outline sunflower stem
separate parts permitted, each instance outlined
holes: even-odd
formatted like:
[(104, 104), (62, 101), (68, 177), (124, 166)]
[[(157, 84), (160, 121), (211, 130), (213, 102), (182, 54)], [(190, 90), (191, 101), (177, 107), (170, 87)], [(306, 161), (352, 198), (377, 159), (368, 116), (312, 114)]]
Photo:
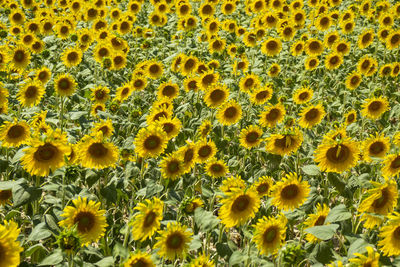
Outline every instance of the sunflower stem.
[(60, 102), (61, 100), (60, 107), (60, 126), (61, 132), (63, 132), (63, 128), (64, 112), (64, 100), (63, 96), (60, 96)]
[(66, 187), (65, 180), (65, 173), (62, 177), (62, 192), (63, 190), (62, 195), (62, 208), (64, 208), (65, 202), (65, 192), (66, 194), (65, 189), (65, 185)]

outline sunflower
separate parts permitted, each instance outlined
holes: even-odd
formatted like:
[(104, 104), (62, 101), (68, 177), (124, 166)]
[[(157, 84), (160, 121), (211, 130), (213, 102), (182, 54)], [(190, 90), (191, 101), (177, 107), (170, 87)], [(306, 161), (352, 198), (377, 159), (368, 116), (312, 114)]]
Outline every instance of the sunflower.
[(219, 212), (219, 217), (224, 225), (229, 228), (242, 225), (254, 217), (258, 210), (260, 206), (261, 201), (258, 195), (256, 189), (252, 188), (245, 190), (241, 188), (232, 188), (230, 192), (225, 192), (226, 196), (220, 201), (222, 205)]
[(169, 118), (161, 117), (156, 123), (160, 125), (167, 135), (167, 138), (170, 139), (177, 136), (179, 133), (182, 126), (181, 122), (178, 118), (174, 117), (175, 118)]
[(199, 128), (198, 130), (199, 134), (200, 132), (201, 138), (206, 138), (208, 136), (212, 129), (212, 125), (210, 121), (208, 120), (203, 120), (202, 123)]
[(212, 108), (216, 108), (223, 104), (228, 97), (229, 95), (229, 91), (226, 86), (222, 84), (216, 83), (209, 87), (208, 88), (204, 95), (204, 101), (208, 107)]
[(125, 54), (122, 52), (118, 51), (113, 53), (111, 58), (112, 62), (111, 70), (120, 70), (126, 67), (127, 63), (127, 59)]
[(18, 122), (16, 120), (13, 122), (6, 121), (0, 128), (0, 137), (1, 145), (4, 147), (18, 147), (21, 145), (26, 144), (29, 142), (30, 138), (30, 128), (28, 124), (26, 122), (22, 121)]
[(340, 26), (342, 30), (343, 35), (344, 34), (351, 34), (353, 32), (355, 25), (354, 21), (342, 21), (344, 22), (340, 23)]
[(309, 195), (310, 187), (307, 181), (301, 181), (301, 177), (298, 177), (297, 173), (289, 173), (282, 180), (277, 182), (271, 189), (272, 200), (271, 204), (275, 206), (279, 209), (286, 211), (295, 209), (301, 206), (306, 200)]
[(321, 55), (324, 50), (324, 46), (322, 42), (320, 40), (313, 38), (312, 38), (308, 40), (307, 41), (305, 45), (305, 52), (310, 56), (317, 56)]
[(334, 31), (327, 34), (324, 39), (324, 45), (330, 48), (339, 40), (340, 36), (338, 32), (336, 31)]
[(29, 81), (20, 89), (17, 95), (18, 95), (18, 99), (24, 107), (29, 107), (37, 105), (39, 103), (45, 92), (45, 89), (43, 85), (38, 81)]
[(253, 235), (253, 241), (256, 245), (258, 249), (262, 254), (267, 256), (272, 254), (276, 254), (285, 241), (286, 234), (286, 230), (287, 218), (282, 214), (277, 215), (279, 216), (273, 217), (264, 217), (258, 220), (257, 224), (253, 226), (254, 230)]
[(108, 58), (111, 57), (112, 52), (112, 48), (110, 45), (103, 42), (100, 42), (94, 47), (93, 52), (93, 56), (95, 60), (99, 63), (102, 63), (104, 58)]
[(319, 59), (316, 57), (310, 56), (308, 57), (307, 57), (304, 64), (305, 64), (306, 71), (307, 70), (313, 70), (317, 68), (319, 64)]
[(354, 72), (348, 75), (345, 82), (345, 86), (350, 90), (354, 90), (355, 89), (359, 86), (362, 81), (362, 77), (359, 73), (354, 71)]
[(106, 121), (102, 120), (99, 120), (101, 121), (97, 123), (96, 122), (92, 130), (92, 133), (96, 134), (100, 132), (102, 133), (104, 137), (111, 137), (113, 134), (114, 130), (111, 119), (108, 118)]
[(293, 102), (296, 104), (302, 104), (306, 103), (311, 100), (311, 99), (313, 96), (313, 91), (310, 87), (306, 86), (304, 86), (301, 88), (296, 90), (293, 94)]
[(127, 83), (121, 86), (116, 89), (115, 98), (117, 100), (120, 102), (123, 102), (128, 99), (131, 94), (132, 94), (133, 90), (134, 90), (132, 85), (130, 84), (132, 83)]
[(269, 100), (272, 98), (273, 93), (273, 89), (272, 84), (266, 84), (265, 86), (254, 89), (251, 93), (251, 97), (250, 99), (252, 103), (256, 105), (260, 105), (264, 104)]
[(242, 113), (242, 109), (240, 105), (235, 100), (231, 100), (229, 101), (224, 104), (219, 108), (216, 116), (219, 122), (223, 125), (228, 125), (226, 126), (232, 125), (236, 123), (241, 119)]
[(327, 70), (331, 70), (336, 69), (343, 63), (343, 58), (340, 54), (336, 53), (331, 53), (327, 55), (325, 59), (325, 66)]
[(157, 61), (153, 60), (154, 61), (149, 61), (147, 64), (146, 72), (148, 77), (152, 79), (156, 79), (161, 77), (163, 73), (163, 67), (162, 63), (161, 63)]
[(367, 139), (363, 142), (363, 149), (362, 147), (363, 155), (363, 159), (367, 161), (367, 162), (371, 162), (372, 160), (371, 156), (372, 157), (379, 158), (383, 158), (389, 150), (390, 148), (390, 141), (389, 137), (385, 137), (384, 134), (377, 134), (374, 136), (372, 136)]
[[(215, 265), (214, 261), (209, 258), (211, 257), (204, 254), (200, 254), (202, 255), (198, 255), (190, 262), (188, 267), (200, 267), (198, 266), (205, 267), (214, 267)], [(234, 2), (227, 2), (230, 3), (234, 4)]]
[(197, 160), (197, 151), (196, 144), (192, 142), (187, 141), (187, 144), (184, 146), (178, 149), (178, 150), (176, 153), (180, 154), (183, 161), (184, 172), (186, 173), (187, 172), (194, 166)]
[[(316, 206), (317, 210), (315, 214), (310, 214), (306, 220), (304, 222), (304, 229), (305, 229), (316, 226), (320, 226), (325, 224), (325, 221), (330, 211), (329, 207), (325, 204), (324, 203), (322, 207), (319, 203)], [(306, 240), (309, 242), (314, 243), (322, 241), (310, 233), (306, 233)]]
[(366, 29), (368, 30), (364, 30), (359, 36), (358, 41), (358, 46), (360, 49), (364, 49), (368, 47), (373, 42), (375, 33), (374, 32), (372, 29)]
[(140, 129), (136, 137), (134, 142), (135, 146), (135, 151), (139, 156), (144, 158), (151, 157), (155, 157), (159, 155), (163, 152), (167, 145), (168, 139), (166, 134), (162, 128), (157, 125), (153, 125), (148, 127)]
[(286, 113), (285, 109), (283, 105), (279, 103), (280, 104), (266, 106), (264, 111), (260, 114), (260, 118), (259, 122), (263, 127), (267, 127), (272, 128), (274, 127), (284, 119)]
[(192, 233), (188, 230), (186, 225), (182, 225), (178, 222), (169, 222), (165, 230), (158, 231), (159, 237), (156, 238), (157, 242), (154, 246), (155, 249), (159, 249), (158, 253), (161, 257), (166, 259), (173, 260), (176, 258), (184, 258), (189, 250), (189, 245), (192, 239)]
[(366, 117), (372, 119), (379, 119), (382, 115), (384, 113), (388, 110), (390, 109), (388, 100), (384, 97), (371, 97), (373, 98), (366, 99), (362, 105), (362, 107), (361, 114)]
[(62, 53), (61, 58), (65, 66), (68, 68), (79, 65), (82, 60), (82, 54), (81, 50), (74, 48), (68, 48)]
[(150, 113), (147, 117), (146, 119), (148, 124), (149, 125), (153, 124), (158, 121), (162, 118), (171, 118), (173, 113), (173, 109), (172, 111), (173, 106), (171, 104), (168, 108), (164, 105), (159, 106), (153, 107)]
[(400, 30), (399, 32), (398, 30), (391, 33), (390, 33), (386, 40), (386, 48), (390, 50), (396, 49), (400, 44)]
[(174, 153), (172, 154), (168, 154), (165, 156), (163, 158), (160, 162), (161, 173), (163, 178), (166, 179), (176, 180), (177, 179), (183, 174), (185, 170), (180, 153)]
[(342, 56), (343, 56), (347, 55), (350, 51), (351, 47), (351, 43), (346, 41), (347, 40), (339, 40), (341, 41), (336, 41), (333, 45), (333, 51)]
[(20, 233), (20, 230), (15, 222), (11, 221), (4, 221), (4, 225), (0, 225), (0, 250), (1, 266), (8, 267), (15, 267), (19, 266), (20, 262), (20, 254), (24, 249), (20, 246), (20, 242), (16, 240)]
[(362, 220), (364, 220), (364, 227), (372, 230), (375, 226), (379, 226), (383, 223), (383, 219), (378, 216), (386, 216), (390, 214), (397, 205), (398, 194), (397, 183), (392, 178), (391, 180), (387, 180), (382, 184), (377, 182), (371, 181), (371, 183), (374, 187), (366, 192), (367, 197), (361, 202), (358, 208), (358, 212), (363, 214)]
[(400, 255), (400, 214), (394, 211), (394, 214), (386, 216), (389, 220), (387, 224), (380, 228), (379, 236), (381, 239), (378, 244), (383, 255), (388, 256), (396, 256)]
[(51, 76), (51, 72), (47, 67), (43, 67), (36, 72), (36, 76), (35, 78), (43, 84), (45, 84), (50, 80)]
[(10, 63), (13, 68), (19, 70), (25, 70), (25, 68), (29, 65), (31, 57), (31, 55), (27, 49), (23, 46), (21, 45), (19, 45), (12, 49), (12, 53), (10, 57)]
[(304, 50), (305, 45), (304, 41), (300, 40), (296, 41), (291, 47), (291, 52), (293, 56), (298, 56), (302, 54)]
[(143, 76), (136, 75), (132, 77), (131, 82), (132, 86), (135, 91), (141, 91), (145, 89), (147, 85), (147, 79)]
[(151, 200), (147, 199), (143, 202), (139, 203), (134, 209), (138, 211), (134, 216), (132, 221), (130, 223), (133, 229), (132, 234), (134, 240), (138, 240), (143, 241), (147, 239), (152, 237), (156, 231), (160, 228), (160, 223), (162, 219), (163, 215), (163, 210), (164, 202), (159, 199), (155, 197)]
[(162, 82), (158, 88), (158, 96), (159, 98), (163, 97), (167, 97), (171, 99), (174, 99), (179, 93), (179, 87), (177, 84), (170, 82), (164, 82), (163, 84)]
[(400, 133), (399, 131), (397, 132), (393, 135), (393, 144), (399, 147), (400, 147)]
[(70, 96), (75, 92), (77, 84), (74, 78), (69, 74), (59, 74), (56, 79), (55, 78), (54, 85), (55, 89), (60, 96)]
[(259, 146), (262, 140), (262, 136), (263, 132), (261, 128), (259, 126), (255, 125), (251, 125), (246, 128), (242, 129), (239, 136), (239, 141), (241, 145), (247, 149), (250, 149)]
[(348, 125), (349, 125), (356, 121), (357, 117), (357, 114), (355, 110), (351, 110), (344, 115), (345, 120), (345, 124)]
[(301, 117), (299, 121), (299, 125), (304, 128), (311, 128), (316, 125), (320, 123), (326, 113), (322, 104), (318, 104), (314, 106), (304, 107), (299, 115)]
[(205, 162), (209, 159), (215, 156), (217, 149), (215, 143), (211, 140), (207, 141), (206, 139), (203, 139), (196, 144), (196, 149), (197, 153), (196, 157), (199, 162)]
[(265, 140), (266, 142), (266, 150), (270, 153), (282, 156), (291, 154), (297, 151), (300, 147), (303, 141), (303, 134), (297, 129), (289, 130), (279, 134), (273, 134)]
[(91, 115), (95, 117), (98, 117), (98, 112), (100, 111), (104, 112), (106, 109), (105, 105), (102, 103), (94, 103), (92, 106), (91, 111)]
[(7, 204), (11, 204), (11, 200), (13, 195), (11, 189), (0, 189), (0, 206), (3, 206)]
[(124, 264), (123, 267), (141, 266), (142, 267), (156, 267), (149, 254), (145, 252), (143, 252), (139, 250), (135, 250), (135, 251)]
[(282, 44), (280, 40), (280, 39), (275, 38), (271, 37), (265, 41), (261, 44), (261, 52), (264, 54), (268, 56), (275, 56), (279, 54), (282, 48)]
[(213, 178), (219, 178), (225, 176), (228, 171), (228, 168), (226, 164), (223, 160), (217, 160), (216, 158), (212, 158), (206, 162), (205, 170), (207, 175), (211, 176)]
[(263, 176), (259, 178), (258, 181), (253, 184), (254, 189), (257, 191), (259, 197), (268, 196), (273, 185), (273, 181), (272, 177), (268, 176)]
[(92, 89), (91, 96), (92, 97), (91, 100), (97, 103), (105, 103), (109, 97), (109, 93), (110, 91), (107, 87), (103, 86), (97, 86)]
[(382, 163), (383, 165), (382, 170), (382, 174), (385, 178), (394, 177), (400, 174), (400, 154), (389, 154), (391, 155), (387, 155)]
[(277, 77), (279, 75), (281, 68), (279, 64), (275, 63), (271, 65), (268, 71), (268, 75), (271, 77)]
[(71, 228), (77, 225), (77, 231), (80, 238), (81, 238), (82, 246), (86, 246), (93, 242), (97, 242), (105, 233), (107, 225), (106, 221), (105, 210), (99, 209), (101, 204), (100, 202), (96, 202), (92, 200), (88, 201), (86, 197), (84, 198), (78, 197), (78, 199), (71, 200), (75, 207), (71, 206), (65, 207), (61, 216), (65, 218), (65, 219), (59, 222), (59, 225), (66, 228)]
[(189, 77), (184, 79), (183, 84), (184, 88), (186, 92), (192, 91), (195, 92), (199, 91), (200, 87), (199, 82), (197, 77), (193, 76), (194, 77)]
[(350, 257), (349, 262), (355, 265), (356, 266), (363, 266), (378, 267), (380, 266), (379, 262), (380, 254), (376, 252), (374, 252), (374, 249), (370, 246), (365, 247), (366, 251), (367, 249), (367, 254), (368, 256), (358, 253), (355, 253), (353, 254), (359, 258), (351, 258)]
[(240, 178), (242, 177), (237, 175), (236, 176), (230, 177), (222, 181), (222, 185), (219, 188), (222, 192), (226, 194), (230, 192), (232, 192), (232, 190), (237, 189), (245, 190), (246, 185), (244, 180)]
[(79, 149), (78, 154), (79, 160), (82, 166), (86, 168), (103, 169), (109, 167), (114, 167), (118, 159), (118, 149), (113, 143), (102, 140), (102, 134), (95, 136), (84, 136), (81, 141), (79, 145)]
[(254, 88), (258, 88), (260, 84), (260, 81), (258, 76), (254, 74), (246, 74), (239, 82), (239, 89), (243, 92), (249, 92)]
[(183, 59), (181, 68), (180, 69), (181, 72), (183, 76), (187, 76), (193, 73), (196, 69), (199, 62), (198, 58), (194, 56), (188, 56)]
[(348, 170), (356, 165), (360, 154), (360, 149), (358, 143), (354, 141), (347, 137), (342, 137), (344, 138), (340, 140), (328, 139), (318, 146), (314, 153), (314, 159), (318, 164), (319, 168), (323, 171), (341, 173)]
[(317, 29), (320, 31), (324, 31), (328, 30), (331, 26), (332, 25), (332, 21), (331, 17), (330, 17), (326, 14), (318, 17), (315, 24), (316, 24)]

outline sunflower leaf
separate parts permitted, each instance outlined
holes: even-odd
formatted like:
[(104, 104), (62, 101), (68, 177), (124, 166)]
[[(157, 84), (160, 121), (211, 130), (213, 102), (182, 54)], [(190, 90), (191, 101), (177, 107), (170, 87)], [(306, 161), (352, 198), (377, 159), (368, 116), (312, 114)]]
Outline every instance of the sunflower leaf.
[(194, 218), (196, 223), (202, 231), (207, 231), (211, 230), (216, 227), (219, 223), (220, 220), (209, 211), (207, 211), (201, 208), (197, 208), (195, 211)]
[(348, 219), (351, 218), (352, 214), (348, 211), (345, 205), (341, 204), (337, 206), (333, 208), (332, 208), (328, 215), (326, 219), (326, 222), (334, 222), (343, 221)]
[(305, 231), (309, 233), (322, 240), (326, 240), (331, 239), (336, 232), (336, 231), (339, 227), (339, 225), (337, 224), (329, 224), (331, 225), (326, 225), (316, 226), (305, 229)]
[(54, 265), (62, 262), (63, 260), (63, 255), (61, 250), (59, 249), (55, 249), (53, 253), (44, 259), (38, 266), (43, 266)]
[(320, 173), (319, 167), (316, 165), (305, 165), (307, 166), (303, 166), (302, 169), (303, 172), (308, 175), (313, 176), (319, 175)]
[(352, 258), (355, 257), (354, 253), (365, 253), (366, 251), (365, 247), (366, 247), (370, 244), (364, 240), (365, 239), (360, 238), (351, 243), (350, 247), (349, 245), (348, 254), (348, 258)]

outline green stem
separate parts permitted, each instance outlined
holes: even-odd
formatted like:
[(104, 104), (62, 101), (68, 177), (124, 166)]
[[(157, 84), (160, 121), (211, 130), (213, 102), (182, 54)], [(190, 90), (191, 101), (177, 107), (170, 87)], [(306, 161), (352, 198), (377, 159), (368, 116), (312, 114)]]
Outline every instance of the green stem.
[(64, 112), (64, 99), (62, 95), (60, 98), (61, 103), (60, 106), (61, 106), (60, 109), (60, 126), (61, 132), (63, 132), (63, 128)]

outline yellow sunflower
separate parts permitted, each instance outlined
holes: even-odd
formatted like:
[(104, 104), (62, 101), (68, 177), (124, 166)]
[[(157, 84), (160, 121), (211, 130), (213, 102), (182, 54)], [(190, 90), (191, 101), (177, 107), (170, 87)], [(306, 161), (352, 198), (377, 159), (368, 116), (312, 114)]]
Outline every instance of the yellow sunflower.
[(293, 94), (293, 100), (295, 104), (302, 104), (306, 103), (312, 99), (313, 95), (313, 91), (310, 87), (306, 86), (304, 86), (299, 89), (296, 90)]
[(301, 206), (305, 202), (309, 195), (310, 187), (307, 181), (301, 181), (301, 177), (298, 177), (297, 173), (289, 173), (282, 180), (277, 182), (271, 189), (271, 194), (272, 200), (271, 204), (275, 206), (279, 209), (286, 211), (295, 209)]
[(373, 98), (366, 99), (362, 105), (362, 107), (361, 114), (366, 117), (372, 119), (379, 119), (382, 115), (384, 113), (388, 110), (390, 109), (388, 100), (384, 97), (371, 97)]
[(386, 216), (389, 220), (387, 224), (380, 228), (379, 236), (381, 240), (378, 241), (378, 247), (380, 247), (380, 251), (383, 252), (383, 256), (396, 256), (400, 255), (400, 215), (398, 212), (394, 212), (394, 214)]
[(129, 98), (129, 97), (132, 93), (134, 89), (130, 82), (126, 84), (121, 86), (117, 88), (116, 93), (115, 99), (121, 102), (123, 102)]
[(393, 144), (399, 147), (400, 147), (400, 132), (396, 132), (393, 137)]
[(179, 87), (177, 84), (170, 82), (164, 82), (163, 84), (162, 82), (158, 88), (158, 96), (159, 98), (166, 97), (170, 99), (173, 99), (178, 96), (179, 92)]
[(273, 85), (271, 84), (264, 85), (266, 86), (255, 88), (251, 93), (251, 97), (250, 99), (253, 104), (258, 105), (262, 105), (272, 98), (273, 92)]
[(18, 46), (12, 49), (12, 52), (10, 58), (10, 63), (14, 69), (21, 70), (25, 70), (25, 68), (29, 65), (31, 57), (31, 55), (27, 49), (23, 46), (22, 45), (18, 45)]
[(144, 158), (151, 157), (155, 157), (159, 155), (163, 152), (167, 145), (168, 139), (166, 134), (162, 128), (158, 126), (153, 125), (148, 127), (140, 129), (136, 137), (134, 142), (135, 146), (135, 151), (139, 156)]
[(367, 162), (371, 162), (375, 156), (376, 159), (377, 158), (383, 158), (389, 150), (390, 148), (390, 141), (389, 137), (385, 137), (384, 134), (376, 134), (375, 136), (371, 136), (363, 142), (362, 150), (363, 154), (363, 159), (367, 161)]
[(225, 176), (228, 171), (228, 168), (226, 164), (223, 160), (217, 160), (216, 158), (212, 158), (206, 162), (205, 170), (206, 174), (213, 178), (219, 178)]
[(261, 44), (261, 52), (264, 54), (268, 56), (275, 56), (279, 54), (282, 48), (282, 44), (280, 40), (280, 39), (275, 38), (271, 37), (265, 41)]
[(219, 217), (222, 221), (221, 222), (228, 228), (242, 225), (254, 217), (258, 210), (261, 202), (256, 190), (252, 188), (245, 190), (241, 188), (232, 188), (230, 192), (225, 192), (226, 196), (220, 201), (222, 205), (219, 212)]
[[(214, 267), (215, 265), (214, 261), (209, 259), (211, 257), (204, 254), (200, 254), (202, 255), (197, 255), (190, 263), (188, 267)], [(230, 3), (232, 2), (228, 2), (228, 4)], [(234, 2), (231, 3), (234, 4)]]
[(243, 92), (249, 92), (254, 88), (258, 88), (260, 84), (260, 80), (258, 76), (254, 74), (245, 74), (247, 75), (240, 79), (239, 84), (239, 89)]
[(29, 107), (37, 105), (39, 103), (45, 92), (45, 89), (43, 85), (38, 81), (33, 80), (35, 81), (30, 81), (24, 84), (24, 86), (19, 90), (17, 95), (19, 100), (24, 107)]
[(400, 174), (400, 154), (391, 154), (386, 156), (383, 162), (382, 161), (383, 166), (381, 170), (383, 177), (387, 178), (394, 177), (395, 177)]
[(87, 136), (83, 137), (79, 145), (78, 156), (80, 162), (82, 166), (86, 168), (103, 169), (109, 167), (114, 167), (118, 159), (119, 154), (118, 149), (114, 144), (110, 142), (106, 142), (100, 134), (96, 136)]
[(359, 158), (360, 150), (358, 142), (354, 141), (348, 137), (344, 137), (344, 138), (338, 141), (333, 139), (328, 139), (317, 147), (317, 148), (314, 152), (314, 161), (318, 163), (319, 168), (323, 171), (341, 173), (348, 170), (356, 165)]
[(208, 120), (203, 120), (199, 128), (198, 127), (198, 131), (200, 134), (201, 138), (205, 138), (209, 135), (212, 130), (212, 125), (210, 121)]
[(80, 49), (74, 48), (68, 48), (62, 53), (61, 58), (65, 66), (68, 68), (79, 65), (82, 60), (82, 53)]
[(164, 202), (159, 199), (155, 197), (151, 200), (147, 199), (144, 202), (138, 203), (134, 209), (139, 212), (135, 213), (133, 219), (130, 224), (132, 227), (132, 235), (134, 240), (138, 240), (143, 241), (147, 239), (152, 237), (156, 231), (160, 228), (160, 223), (163, 217), (163, 212)]
[(347, 77), (345, 83), (346, 88), (350, 89), (348, 90), (352, 90), (356, 89), (359, 86), (362, 81), (362, 75), (357, 72), (352, 72), (354, 73), (350, 73)]
[(97, 103), (103, 103), (103, 104), (108, 100), (110, 91), (107, 87), (103, 86), (96, 86), (98, 87), (94, 87), (91, 91), (91, 100)]
[[(322, 207), (319, 202), (316, 206), (317, 210), (315, 214), (310, 214), (304, 222), (305, 229), (316, 226), (320, 226), (325, 224), (325, 221), (330, 211), (329, 207), (325, 204), (324, 203)], [(310, 233), (306, 233), (306, 240), (309, 242), (314, 243), (322, 241)]]
[(253, 225), (254, 230), (253, 235), (253, 241), (256, 245), (258, 249), (262, 254), (267, 256), (276, 254), (283, 244), (284, 244), (286, 236), (286, 230), (287, 218), (282, 214), (277, 215), (279, 216), (273, 217), (264, 217), (258, 220), (257, 224)]
[(95, 123), (93, 128), (92, 131), (91, 129), (92, 133), (96, 134), (100, 132), (102, 133), (104, 137), (109, 137), (113, 135), (114, 130), (111, 119), (108, 118), (106, 121), (102, 120), (98, 121), (100, 122)]
[(61, 96), (70, 96), (75, 92), (77, 85), (77, 84), (74, 78), (69, 74), (61, 74), (57, 76), (54, 82), (54, 86), (57, 93)]
[(262, 140), (262, 136), (263, 132), (261, 128), (259, 126), (255, 125), (251, 125), (241, 130), (240, 134), (239, 139), (240, 144), (247, 149), (251, 149), (251, 148), (259, 146)]
[(7, 204), (11, 204), (11, 200), (13, 195), (12, 194), (12, 190), (10, 189), (3, 189), (5, 190), (0, 189), (0, 206), (3, 206)]
[(387, 180), (382, 184), (377, 182), (371, 181), (370, 182), (373, 186), (373, 188), (368, 190), (365, 194), (367, 196), (360, 204), (358, 208), (358, 212), (362, 214), (362, 220), (366, 222), (364, 222), (364, 227), (372, 230), (375, 226), (379, 226), (384, 222), (383, 217), (385, 217), (391, 213), (397, 205), (398, 194), (398, 190), (396, 181), (392, 179)]
[(167, 135), (167, 138), (170, 139), (177, 136), (179, 133), (182, 126), (182, 125), (181, 121), (177, 118), (176, 117), (172, 118), (168, 118), (162, 117), (157, 121), (156, 120), (156, 124), (160, 125)]
[(266, 145), (266, 150), (271, 153), (282, 156), (291, 154), (297, 151), (300, 147), (303, 141), (303, 135), (298, 128), (293, 130), (288, 130), (278, 134), (273, 134), (269, 137), (265, 139)]
[(304, 128), (311, 128), (316, 125), (320, 123), (326, 113), (322, 104), (318, 104), (315, 106), (304, 107), (299, 115), (301, 117), (299, 121), (299, 125)]
[(279, 103), (275, 105), (270, 105), (266, 106), (264, 111), (260, 114), (260, 118), (259, 122), (263, 127), (267, 127), (272, 128), (274, 127), (283, 120), (286, 113), (284, 106), (280, 103)]
[(253, 185), (254, 189), (256, 190), (259, 196), (259, 197), (268, 196), (270, 192), (273, 185), (273, 181), (272, 177), (268, 176), (261, 176)]
[(228, 125), (226, 126), (232, 125), (236, 123), (241, 119), (242, 113), (242, 109), (240, 105), (235, 100), (231, 100), (229, 101), (224, 104), (218, 109), (217, 116), (216, 116), (219, 122), (223, 125)]
[(146, 72), (148, 77), (152, 79), (156, 79), (161, 77), (163, 73), (163, 67), (162, 63), (161, 63), (157, 61), (149, 61), (147, 64)]
[(162, 257), (170, 260), (174, 260), (177, 258), (184, 258), (188, 252), (190, 243), (192, 239), (192, 233), (186, 228), (188, 226), (182, 225), (178, 222), (174, 222), (172, 223), (168, 223), (165, 230), (158, 231), (159, 237), (156, 238), (157, 242), (154, 246), (155, 249), (159, 249), (158, 254)]
[(177, 179), (184, 173), (185, 169), (182, 161), (181, 154), (177, 153), (172, 153), (174, 154), (167, 154), (160, 162), (161, 173), (163, 178), (166, 179), (176, 180)]
[(51, 76), (51, 71), (47, 67), (43, 67), (36, 72), (36, 76), (35, 78), (43, 84), (45, 84), (50, 80)]
[(374, 251), (374, 249), (370, 246), (365, 247), (365, 248), (367, 251), (368, 256), (358, 253), (355, 253), (353, 254), (359, 258), (351, 258), (350, 257), (349, 262), (355, 265), (356, 266), (360, 266), (379, 267), (380, 265), (379, 261), (380, 255), (380, 254)]
[(310, 57), (307, 57), (304, 63), (306, 70), (313, 70), (317, 68), (319, 64), (319, 60), (318, 58), (313, 56), (308, 56)]
[(349, 125), (356, 121), (357, 117), (357, 114), (355, 110), (351, 110), (344, 115), (345, 120), (345, 124), (348, 125)]
[(124, 264), (123, 266), (126, 267), (138, 266), (149, 267), (156, 267), (149, 254), (145, 252), (143, 252), (139, 250), (135, 250), (135, 251)]
[(275, 63), (271, 65), (268, 71), (268, 75), (271, 77), (277, 77), (279, 75), (281, 68), (279, 64)]
[(30, 140), (30, 128), (28, 124), (26, 122), (22, 121), (19, 122), (15, 120), (16, 121), (12, 122), (6, 121), (0, 128), (0, 137), (1, 145), (4, 147), (19, 147), (20, 145), (27, 144)]
[(77, 231), (80, 238), (81, 238), (82, 246), (86, 246), (93, 242), (97, 242), (105, 233), (107, 225), (106, 221), (105, 210), (101, 210), (100, 207), (101, 203), (90, 200), (88, 201), (86, 197), (83, 198), (79, 197), (76, 199), (72, 200), (74, 206), (69, 206), (65, 207), (61, 216), (65, 218), (65, 219), (59, 222), (59, 225), (66, 228), (71, 228), (77, 225)]
[(207, 141), (208, 140), (204, 139), (198, 142), (197, 141), (196, 148), (197, 153), (196, 157), (198, 161), (202, 163), (207, 161), (208, 159), (212, 158), (216, 154), (217, 150), (215, 143), (211, 140)]
[(181, 154), (181, 156), (183, 160), (183, 166), (185, 170), (185, 173), (191, 170), (191, 168), (193, 168), (197, 160), (197, 149), (196, 144), (192, 142), (186, 141), (187, 143), (186, 145), (178, 149), (177, 153)]
[(4, 221), (4, 225), (0, 224), (0, 255), (1, 261), (0, 266), (5, 267), (16, 267), (20, 265), (20, 254), (24, 249), (20, 246), (20, 242), (16, 240), (20, 233), (20, 230), (15, 222), (11, 221)]
[(324, 50), (324, 46), (322, 42), (319, 40), (314, 38), (310, 38), (312, 39), (307, 40), (305, 46), (305, 52), (310, 56), (317, 56), (321, 55)]
[(222, 185), (219, 188), (220, 190), (226, 194), (231, 192), (235, 189), (245, 190), (246, 185), (245, 182), (240, 176), (236, 175), (237, 176), (230, 177), (222, 181)]
[(208, 107), (212, 108), (216, 108), (220, 106), (221, 104), (225, 102), (229, 95), (229, 91), (225, 85), (221, 84), (214, 84), (208, 88), (204, 96), (204, 101)]
[(343, 62), (343, 58), (341, 55), (334, 52), (329, 54), (328, 54), (325, 59), (325, 66), (327, 70), (333, 70), (339, 68), (339, 67)]
[(375, 35), (374, 31), (371, 29), (366, 29), (359, 35), (358, 42), (357, 41), (358, 46), (360, 49), (364, 49), (368, 47), (373, 42)]

